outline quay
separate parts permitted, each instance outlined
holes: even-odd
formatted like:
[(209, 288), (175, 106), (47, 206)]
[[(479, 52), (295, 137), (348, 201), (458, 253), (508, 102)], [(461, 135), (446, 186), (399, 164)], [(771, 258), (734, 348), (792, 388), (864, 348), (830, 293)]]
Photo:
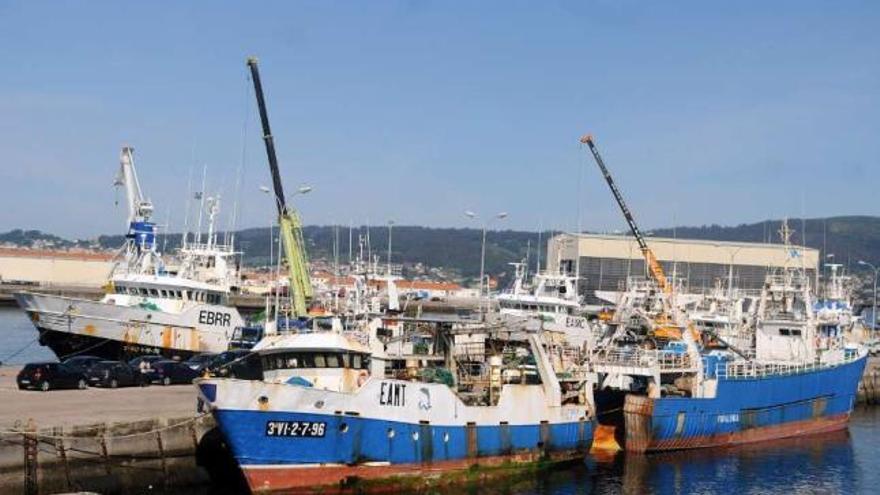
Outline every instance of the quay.
[(868, 405), (880, 405), (880, 357), (869, 357), (862, 379), (857, 391), (857, 403)]
[(79, 491), (130, 493), (147, 489), (202, 485), (209, 482), (208, 472), (197, 464), (198, 453), (205, 436), (214, 426), (212, 418), (197, 413), (194, 388), (186, 385), (164, 387), (159, 386), (112, 389), (60, 390), (48, 392), (18, 391), (15, 382), (18, 367), (2, 367), (0, 371), (0, 493), (22, 493), (31, 494)]

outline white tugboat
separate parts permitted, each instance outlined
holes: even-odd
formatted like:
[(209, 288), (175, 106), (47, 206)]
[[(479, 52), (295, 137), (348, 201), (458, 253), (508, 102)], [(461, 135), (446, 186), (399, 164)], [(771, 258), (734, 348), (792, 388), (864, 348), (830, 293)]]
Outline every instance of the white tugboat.
[(179, 268), (173, 273), (169, 271), (156, 249), (156, 225), (151, 220), (154, 205), (143, 196), (134, 167), (132, 147), (124, 147), (121, 154), (121, 164), (117, 185), (125, 185), (128, 202), (128, 232), (125, 245), (109, 280), (108, 291), (100, 301), (29, 292), (16, 293), (16, 301), (27, 312), (40, 335), (40, 343), (51, 348), (60, 359), (77, 354), (87, 354), (115, 360), (148, 353), (184, 358), (201, 352), (219, 352), (227, 350), (237, 328), (245, 324), (237, 309), (228, 305), (228, 299), (239, 283), (237, 254), (231, 245), (219, 243), (213, 226), (219, 209), (219, 198), (206, 198), (209, 223), (207, 240), (203, 242), (200, 234), (191, 244), (185, 239), (179, 254)]

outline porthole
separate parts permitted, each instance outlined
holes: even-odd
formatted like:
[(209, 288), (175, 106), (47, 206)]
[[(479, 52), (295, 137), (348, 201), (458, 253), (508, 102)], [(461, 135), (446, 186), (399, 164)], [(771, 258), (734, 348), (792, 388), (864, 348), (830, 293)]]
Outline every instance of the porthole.
[(346, 433), (348, 431), (349, 427), (347, 423), (343, 422), (344, 423), (341, 423), (339, 427), (339, 431), (342, 433)]

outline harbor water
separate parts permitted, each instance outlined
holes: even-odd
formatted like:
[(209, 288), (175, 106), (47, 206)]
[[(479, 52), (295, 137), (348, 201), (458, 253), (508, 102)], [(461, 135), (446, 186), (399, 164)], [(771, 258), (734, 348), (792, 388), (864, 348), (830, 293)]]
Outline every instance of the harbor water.
[[(612, 494), (617, 493), (640, 494), (737, 493), (741, 494), (876, 493), (880, 484), (880, 457), (876, 454), (880, 439), (880, 408), (859, 406), (853, 414), (848, 432), (719, 450), (704, 450), (644, 456), (591, 456), (582, 465), (499, 486), (472, 488), (473, 493), (500, 493), (520, 495)], [(35, 331), (23, 313), (15, 308), (0, 308), (0, 359), (11, 365), (38, 360), (50, 360), (54, 358), (48, 350), (35, 343)], [(182, 494), (186, 493), (215, 494), (230, 493), (225, 487), (204, 486), (197, 488), (174, 489), (166, 493)]]
[(37, 336), (36, 331), (24, 312), (14, 307), (0, 307), (0, 360), (3, 365), (20, 365), (28, 362), (41, 361), (53, 361), (57, 360), (54, 355), (48, 348), (41, 346), (36, 342)]

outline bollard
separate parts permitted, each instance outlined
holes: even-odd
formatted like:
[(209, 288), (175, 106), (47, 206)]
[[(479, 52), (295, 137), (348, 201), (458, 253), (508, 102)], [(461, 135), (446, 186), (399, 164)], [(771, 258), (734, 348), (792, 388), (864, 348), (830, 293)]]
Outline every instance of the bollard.
[(109, 476), (111, 473), (111, 464), (108, 450), (106, 433), (108, 428), (107, 423), (103, 423), (100, 427), (96, 434), (100, 447), (101, 451), (101, 455), (105, 469), (106, 474)]
[(36, 426), (33, 419), (29, 419), (25, 428), (25, 432), (23, 436), (24, 466), (24, 475), (25, 479), (24, 488), (25, 495), (38, 495), (38, 480), (37, 476), (38, 468), (38, 445), (36, 433)]
[(55, 439), (56, 454), (63, 466), (65, 477), (65, 485), (68, 490), (72, 487), (70, 467), (64, 442), (64, 431), (63, 427), (55, 427), (53, 430), (53, 435)]
[(161, 430), (157, 430), (156, 434), (158, 450), (160, 457), (165, 486), (167, 489), (170, 485), (167, 462), (165, 454), (164, 444)]

